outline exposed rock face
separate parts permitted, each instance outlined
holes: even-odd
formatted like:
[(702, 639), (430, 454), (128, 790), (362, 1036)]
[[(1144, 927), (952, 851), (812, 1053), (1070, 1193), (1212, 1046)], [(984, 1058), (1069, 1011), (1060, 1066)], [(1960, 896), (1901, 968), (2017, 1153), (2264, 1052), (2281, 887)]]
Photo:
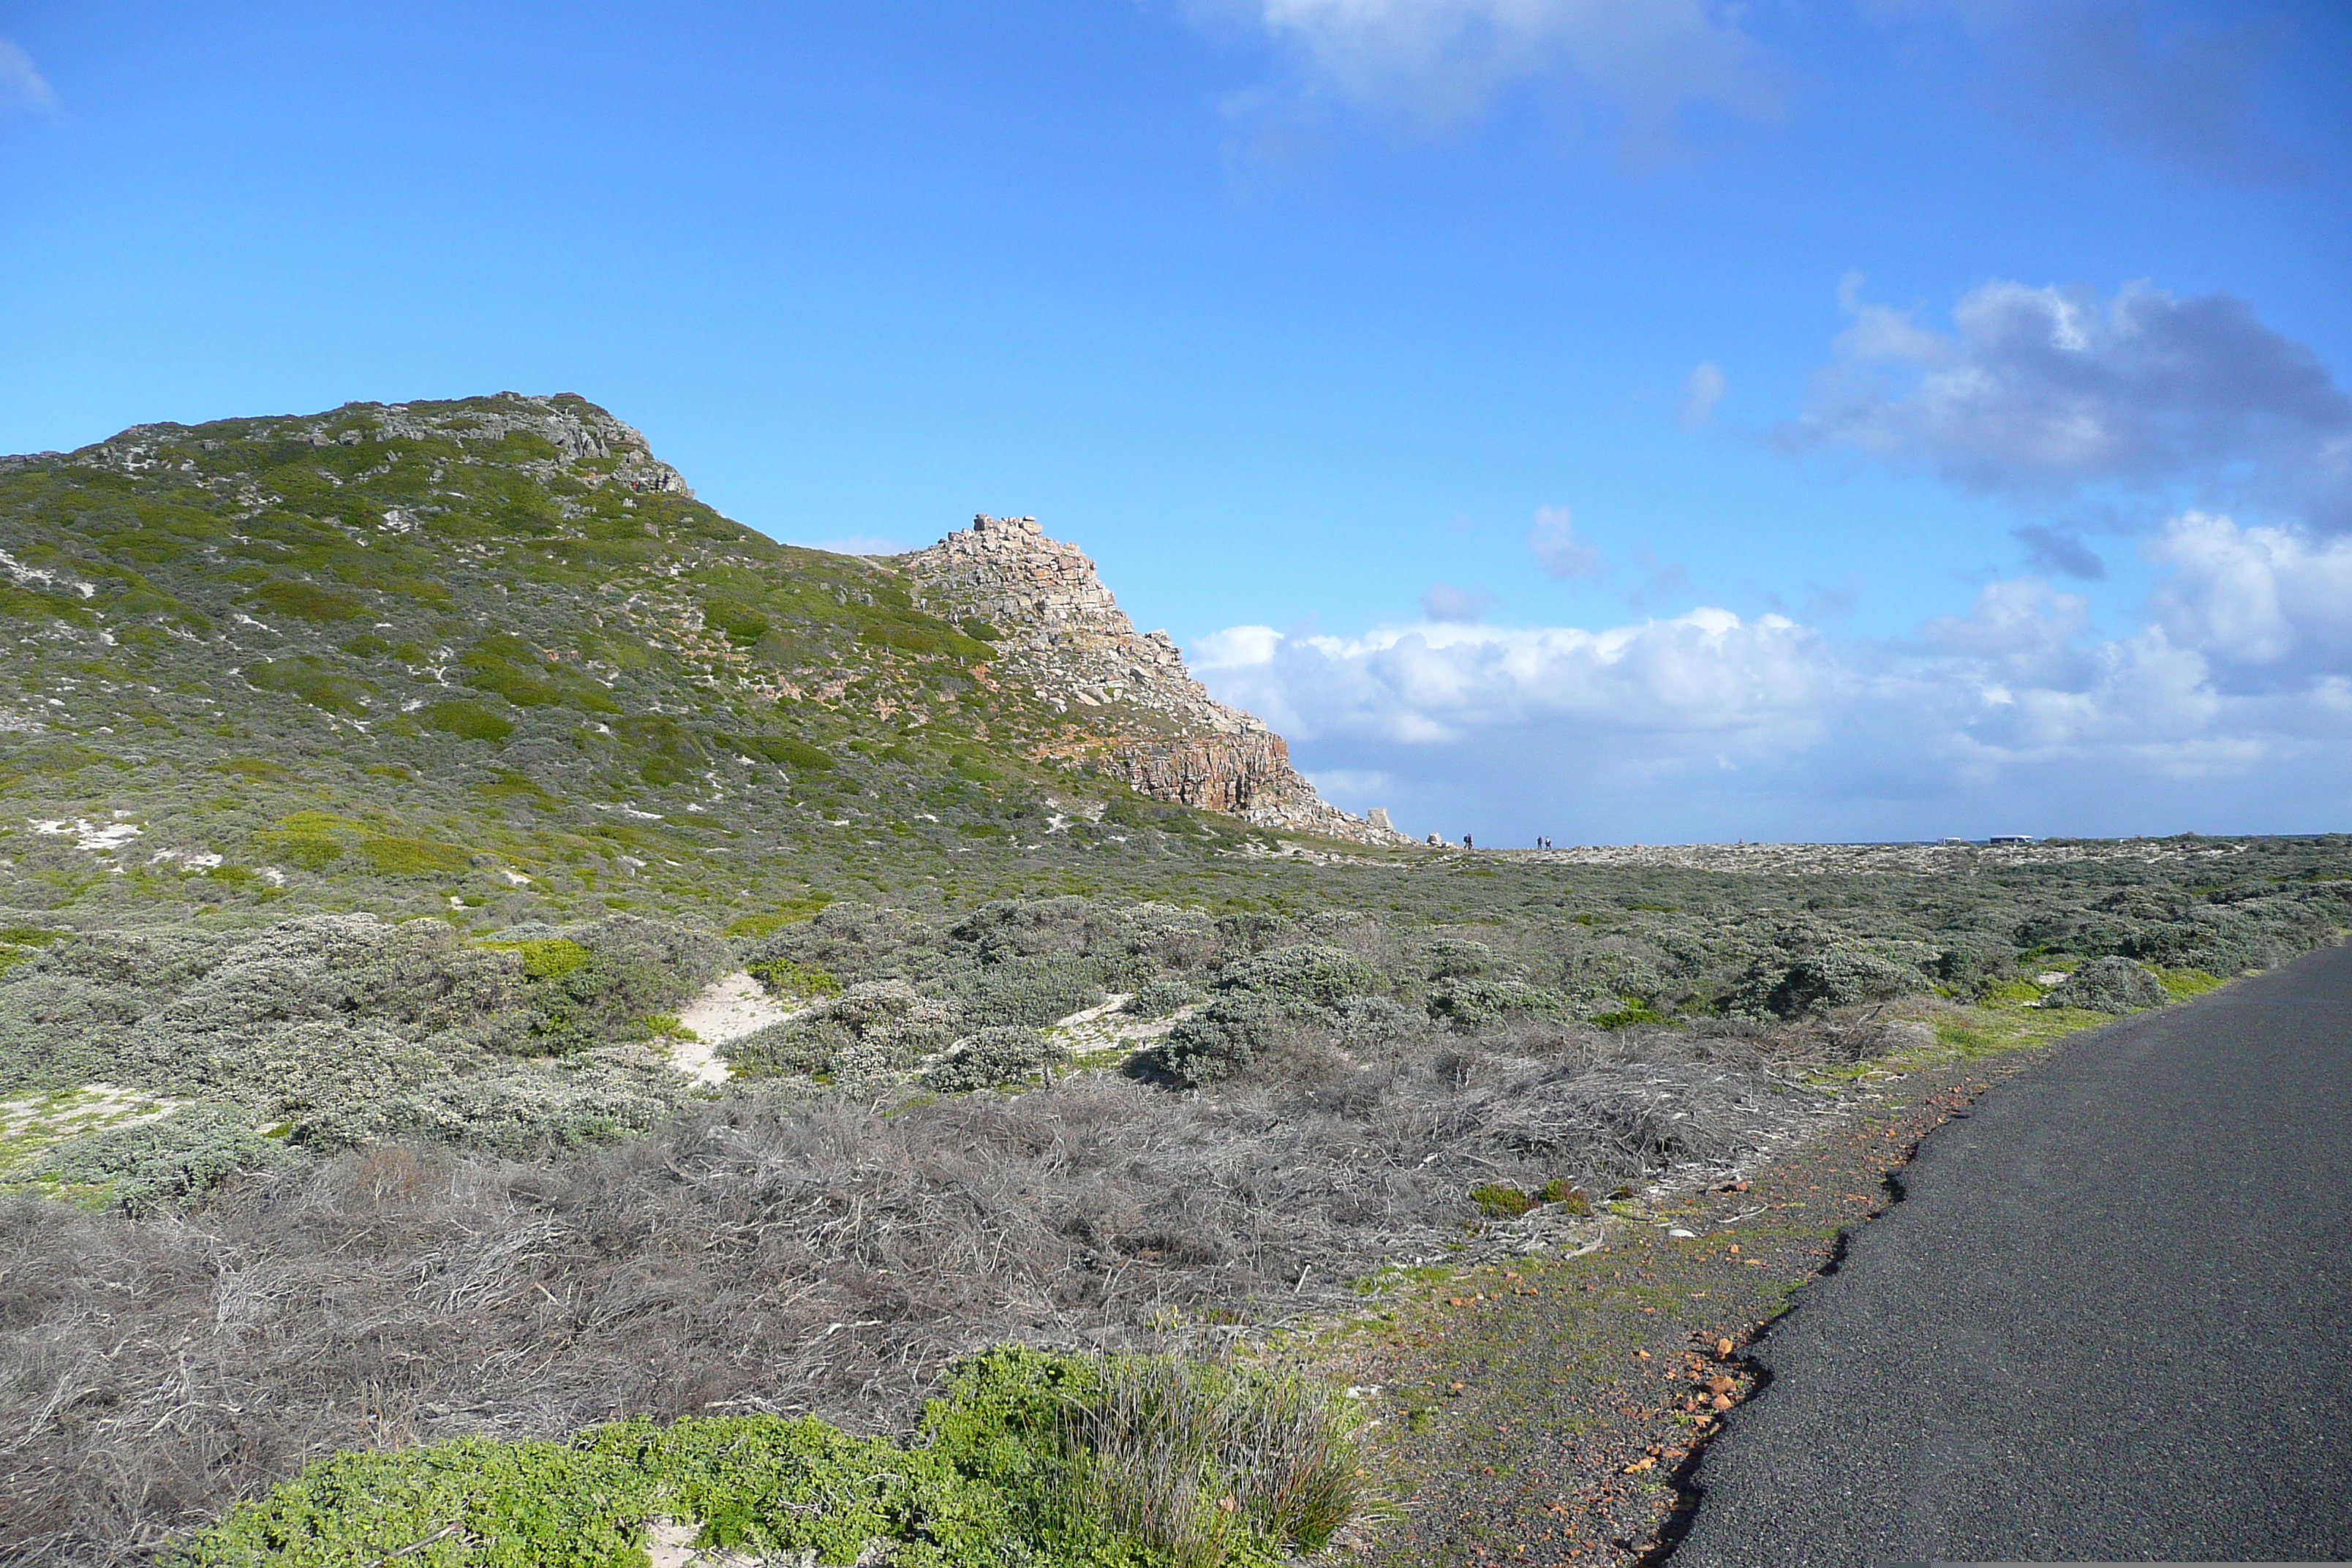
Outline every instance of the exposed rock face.
[(1104, 741), (1098, 755), (1144, 795), (1242, 816), (1255, 824), (1372, 844), (1402, 844), (1412, 840), (1329, 806), (1290, 764), (1286, 742), (1256, 717), (1216, 701), (1186, 669), (1179, 649), (1164, 630), (1139, 635), (1077, 546), (1047, 538), (1034, 519), (982, 516), (937, 544), (899, 559), (919, 601), (932, 614), (986, 621), (1002, 634), (998, 673), (1026, 683), (1056, 710), (1076, 715)]

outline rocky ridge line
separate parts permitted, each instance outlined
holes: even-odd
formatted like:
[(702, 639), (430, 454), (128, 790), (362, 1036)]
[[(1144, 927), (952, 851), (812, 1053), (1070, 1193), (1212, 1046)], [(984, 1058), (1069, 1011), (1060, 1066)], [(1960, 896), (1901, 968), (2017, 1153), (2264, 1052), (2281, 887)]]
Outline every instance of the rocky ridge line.
[[(543, 482), (561, 475), (593, 488), (606, 483), (692, 500), (695, 493), (678, 470), (654, 456), (643, 433), (575, 395), (534, 395), (501, 392), (496, 398), (473, 400), (453, 412), (439, 405), (431, 415), (417, 414), (408, 404), (350, 404), (325, 415), (257, 420), (255, 435), (321, 447), (357, 444), (362, 433), (347, 422), (355, 414), (372, 420), (383, 438), (444, 439), (491, 447), (515, 433), (541, 438), (558, 450), (555, 458), (527, 458), (506, 465)], [(184, 424), (159, 423), (131, 426), (108, 440), (68, 453), (49, 452), (0, 457), (0, 473), (59, 462), (133, 475), (170, 465), (163, 448), (191, 431)], [(176, 466), (194, 472), (194, 462), (184, 459)], [(225, 444), (213, 439), (202, 444), (215, 448)]]
[(1086, 747), (1143, 795), (1242, 817), (1257, 826), (1372, 845), (1404, 845), (1413, 840), (1328, 805), (1289, 762), (1286, 742), (1255, 716), (1215, 700), (1184, 666), (1181, 652), (1165, 630), (1139, 633), (1077, 545), (1048, 538), (1034, 518), (998, 518), (981, 513), (970, 528), (896, 560), (924, 609), (949, 618), (982, 620), (1000, 634), (997, 672), (1027, 685), (1057, 711), (1076, 714), (1100, 740)]

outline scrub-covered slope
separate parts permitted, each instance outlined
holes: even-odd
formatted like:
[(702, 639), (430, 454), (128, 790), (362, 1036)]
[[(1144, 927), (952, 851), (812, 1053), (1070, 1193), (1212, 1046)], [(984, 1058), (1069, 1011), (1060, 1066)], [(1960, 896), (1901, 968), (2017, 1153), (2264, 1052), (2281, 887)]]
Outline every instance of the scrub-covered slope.
[[(140, 426), (79, 452), (0, 459), (0, 907), (122, 918), (275, 898), (392, 913), (471, 907), (489, 921), (712, 904), (790, 904), (814, 885), (958, 899), (1017, 882), (1020, 865), (1061, 865), (1112, 845), (1125, 864), (1255, 836), (1247, 823), (1153, 803), (1231, 805), (1114, 761), (1122, 726), (1041, 689), (1030, 630), (924, 608), (898, 564), (782, 546), (716, 513), (625, 424), (581, 398), (506, 395), (457, 402), (352, 405), (320, 416)], [(1296, 782), (1285, 826), (1349, 826)], [(993, 675), (1009, 636), (1030, 656), (1022, 679)]]

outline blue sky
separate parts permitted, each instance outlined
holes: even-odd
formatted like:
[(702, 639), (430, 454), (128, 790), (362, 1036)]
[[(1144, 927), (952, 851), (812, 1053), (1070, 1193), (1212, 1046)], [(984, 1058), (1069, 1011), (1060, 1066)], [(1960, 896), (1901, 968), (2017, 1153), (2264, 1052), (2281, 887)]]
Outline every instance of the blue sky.
[(0, 450), (74, 447), (131, 424), (500, 390), (580, 391), (632, 421), (723, 511), (786, 540), (927, 542), (979, 510), (1028, 513), (1087, 548), (1140, 625), (1171, 629), (1215, 690), (1266, 714), (1335, 800), (1493, 842), (2326, 829), (2352, 822), (2352, 18), (2339, 5), (2041, 0), (1117, 0), (999, 5), (0, 5)]

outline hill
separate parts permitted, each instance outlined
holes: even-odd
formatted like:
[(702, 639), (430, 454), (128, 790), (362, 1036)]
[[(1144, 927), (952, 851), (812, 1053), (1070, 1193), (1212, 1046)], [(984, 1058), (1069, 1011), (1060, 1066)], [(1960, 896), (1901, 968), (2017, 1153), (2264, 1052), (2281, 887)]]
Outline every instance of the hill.
[(1163, 634), (1139, 637), (1082, 555), (1028, 523), (988, 521), (903, 560), (854, 558), (782, 545), (717, 514), (627, 426), (582, 398), (507, 395), (455, 402), (351, 405), (320, 416), (136, 427), (79, 452), (0, 459), (0, 613), (12, 649), (0, 686), (0, 785), (21, 809), (0, 830), (0, 905), (143, 920), (276, 902), (398, 913), (472, 910), (484, 926), (609, 910), (791, 909), (816, 892), (959, 900), (1042, 883), (1108, 846), (1122, 870), (1257, 841), (1270, 829), (1402, 843), (1318, 801), (1262, 723), (1211, 701)]

